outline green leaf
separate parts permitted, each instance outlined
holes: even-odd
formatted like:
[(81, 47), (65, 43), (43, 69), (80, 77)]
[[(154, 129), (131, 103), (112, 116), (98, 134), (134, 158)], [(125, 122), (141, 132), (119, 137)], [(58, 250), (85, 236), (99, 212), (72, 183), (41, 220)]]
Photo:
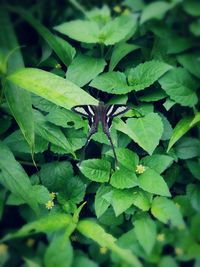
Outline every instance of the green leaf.
[(35, 132), (40, 136), (46, 140), (64, 149), (65, 152), (70, 153), (74, 156), (74, 152), (72, 148), (67, 139), (63, 133), (60, 128), (48, 122), (45, 118), (40, 112), (35, 110), (34, 112), (35, 120)]
[(90, 56), (82, 55), (78, 55), (73, 61), (72, 63), (68, 68), (66, 76), (67, 79), (81, 87), (88, 83), (89, 82), (93, 79), (100, 73), (103, 71), (106, 64), (105, 60), (101, 58), (95, 58)]
[(163, 129), (163, 125), (161, 119), (159, 115), (155, 113), (150, 113), (144, 117), (138, 118), (130, 118), (128, 119), (126, 124), (119, 120), (117, 124), (115, 124), (115, 128), (120, 131), (126, 134), (131, 138), (138, 144), (146, 151), (151, 155), (159, 143), (159, 141), (162, 135)]
[(112, 71), (123, 58), (130, 53), (140, 48), (139, 46), (132, 44), (130, 44), (124, 42), (117, 44), (114, 48), (111, 57), (109, 67), (109, 72)]
[(155, 197), (152, 203), (151, 211), (154, 216), (155, 217), (162, 222), (166, 224), (168, 223), (172, 224), (172, 226), (180, 227), (181, 228), (185, 226), (181, 213), (179, 209), (174, 203), (173, 201), (168, 199), (164, 197)]
[(75, 49), (65, 40), (58, 37), (54, 35), (43, 25), (28, 12), (21, 8), (17, 7), (11, 7), (10, 5), (9, 10), (18, 14), (30, 24), (41, 36), (55, 52), (62, 62), (67, 66), (70, 64), (75, 54)]
[(106, 45), (112, 45), (121, 41), (128, 37), (132, 36), (135, 32), (137, 28), (137, 16), (133, 15), (122, 15), (108, 22), (101, 30), (99, 36), (99, 40), (100, 44), (101, 42), (105, 44)]
[(162, 267), (170, 267), (168, 266), (173, 267), (178, 267), (178, 265), (175, 259), (171, 256), (163, 256), (159, 262), (159, 265), (157, 266)]
[(192, 107), (197, 104), (198, 99), (195, 90), (198, 88), (199, 84), (185, 69), (178, 67), (180, 68), (175, 68), (171, 70), (161, 78), (160, 77), (159, 82), (162, 88), (170, 97), (173, 100), (177, 103), (181, 104), (183, 106), (187, 106)]
[[(10, 83), (4, 83), (2, 79), (4, 93), (10, 109), (22, 132), (27, 142), (30, 147), (30, 151), (33, 152), (34, 148), (34, 123), (33, 116), (31, 99), (30, 94), (19, 87)], [(19, 46), (13, 27), (7, 14), (3, 11), (0, 11), (0, 22), (1, 26), (0, 33), (0, 51), (1, 51), (7, 54), (10, 53)], [(24, 68), (24, 64), (22, 56), (19, 49), (13, 53), (12, 57), (8, 58), (7, 67), (7, 72), (10, 73), (20, 68)], [(23, 115), (26, 114), (26, 116)]]
[[(111, 202), (110, 202), (113, 207), (114, 211), (116, 216), (118, 216), (129, 208), (133, 203), (133, 194), (132, 190), (125, 190), (113, 189), (111, 195)], [(109, 199), (106, 198), (106, 194), (102, 197), (108, 201)], [(110, 199), (110, 196), (109, 197)]]
[[(16, 130), (18, 131), (13, 132), (4, 139), (4, 143), (14, 152), (18, 152), (30, 154), (30, 148), (25, 140), (24, 136), (23, 135), (20, 130)], [(35, 138), (35, 142), (34, 153), (41, 153), (48, 149), (48, 142), (39, 136), (36, 135)]]
[(173, 6), (172, 4), (164, 2), (165, 1), (156, 1), (151, 3), (145, 7), (141, 15), (140, 22), (142, 24), (147, 21), (153, 19), (161, 20), (165, 16), (166, 12), (172, 8)]
[(79, 222), (77, 226), (77, 230), (82, 234), (87, 237), (90, 238), (96, 242), (102, 247), (106, 247), (111, 250), (115, 253), (125, 262), (135, 267), (139, 267), (143, 266), (141, 264), (135, 255), (128, 249), (124, 249), (120, 247), (116, 244), (116, 239), (111, 235), (105, 232), (105, 230), (95, 222), (87, 220), (83, 220)]
[(187, 166), (192, 174), (196, 179), (200, 180), (200, 162), (192, 160), (187, 160), (189, 161), (186, 161)]
[(98, 267), (98, 264), (90, 259), (82, 253), (79, 253), (75, 254), (72, 267), (81, 267), (85, 266), (90, 267)]
[(146, 215), (142, 215), (144, 216), (141, 216), (133, 222), (135, 227), (134, 228), (135, 233), (138, 240), (140, 244), (143, 248), (147, 254), (150, 254), (155, 244), (156, 240), (156, 225), (154, 221), (148, 216)]
[(73, 169), (71, 163), (67, 161), (58, 162), (54, 161), (56, 162), (47, 163), (42, 165), (39, 174), (43, 185), (49, 189), (50, 191), (57, 192), (61, 190), (66, 187), (69, 182), (69, 181), (73, 175)]
[(130, 35), (133, 35), (136, 30), (137, 24), (137, 17), (132, 15), (126, 16), (122, 15), (108, 22), (100, 29), (100, 28), (97, 22), (93, 21), (80, 20), (76, 20), (64, 23), (59, 25), (54, 28), (61, 33), (66, 35), (75, 40), (86, 43), (102, 43), (106, 45), (112, 45), (123, 40)]
[(200, 15), (200, 3), (198, 1), (194, 0), (189, 0), (191, 1), (184, 1), (183, 6), (184, 10), (190, 15), (199, 17)]
[(110, 171), (111, 166), (109, 162), (105, 160), (99, 159), (91, 159), (82, 161), (80, 165), (79, 166), (80, 171), (89, 179), (93, 181), (99, 182), (104, 183), (102, 182), (107, 182), (109, 181)]
[(128, 76), (128, 80), (129, 84), (133, 90), (138, 91), (145, 89), (147, 87), (148, 87), (156, 81), (164, 74), (172, 68), (171, 66), (163, 62), (154, 60), (150, 60), (152, 61), (147, 61), (144, 63), (139, 64), (137, 67), (133, 68), (130, 69)]
[(165, 155), (159, 154), (155, 154), (151, 156), (147, 156), (143, 158), (142, 157), (141, 163), (146, 166), (154, 170), (160, 174), (166, 170), (173, 162), (174, 159), (172, 157)]
[(62, 267), (71, 267), (72, 262), (73, 258), (73, 250), (70, 241), (62, 234), (58, 235), (55, 235), (51, 241), (49, 246), (48, 246), (44, 256), (44, 261), (45, 267), (53, 267), (57, 266)]
[[(118, 161), (120, 164), (120, 165), (133, 172), (134, 170), (135, 172), (136, 166), (137, 166), (139, 162), (139, 158), (137, 154), (130, 150), (126, 148), (115, 148)], [(109, 151), (105, 154), (108, 155), (114, 158), (113, 151)]]
[(169, 140), (172, 135), (173, 129), (168, 119), (161, 113), (159, 114), (161, 117), (164, 129), (163, 132), (161, 139), (162, 140)]
[(180, 55), (177, 56), (178, 62), (192, 74), (196, 76), (198, 78), (200, 78), (200, 62), (199, 57), (200, 59), (200, 53), (198, 52), (188, 53)]
[(157, 172), (152, 169), (148, 168), (140, 175), (138, 179), (139, 183), (139, 187), (146, 191), (151, 193), (160, 195), (165, 196), (171, 196), (167, 185), (163, 178)]
[(29, 68), (25, 68), (13, 73), (7, 77), (7, 80), (20, 87), (47, 99), (55, 104), (63, 107), (69, 109), (75, 105), (79, 105), (83, 103), (92, 104), (99, 104), (95, 99), (73, 83), (62, 78), (56, 75), (39, 69)]
[(198, 37), (200, 36), (200, 23), (198, 19), (197, 21), (196, 21), (192, 23), (191, 22), (189, 29), (190, 27), (190, 30), (193, 34), (194, 35)]
[(4, 143), (0, 141), (0, 168), (2, 172), (2, 174), (0, 182), (14, 194), (20, 198), (24, 200), (24, 202), (28, 204), (37, 214), (38, 210), (38, 201), (35, 197), (33, 192), (32, 189), (33, 188), (27, 175), (23, 168), (21, 166), (15, 159), (12, 153), (9, 149)]
[(136, 175), (134, 171), (126, 168), (122, 166), (121, 166), (119, 170), (117, 170), (113, 173), (111, 177), (110, 184), (114, 187), (120, 189), (130, 188), (134, 187), (138, 185), (138, 180)]
[(139, 100), (143, 102), (152, 102), (152, 101), (154, 102), (160, 100), (164, 98), (166, 98), (166, 96), (167, 96), (165, 92), (159, 88), (149, 88), (148, 91), (145, 92), (145, 94), (139, 97)]
[(6, 241), (10, 240), (14, 238), (21, 238), (27, 236), (31, 234), (44, 233), (51, 233), (59, 230), (66, 229), (69, 224), (72, 223), (72, 218), (70, 215), (62, 213), (50, 213), (50, 214), (43, 216), (43, 217), (36, 220), (25, 225), (20, 229), (17, 232), (8, 234), (0, 241)]
[(182, 139), (178, 141), (175, 147), (175, 152), (178, 158), (183, 159), (188, 159), (193, 158), (200, 155), (200, 143), (199, 139), (191, 138), (187, 137), (183, 137)]
[(187, 185), (187, 195), (189, 199), (189, 201), (190, 201), (193, 208), (198, 212), (200, 211), (200, 197), (199, 199), (200, 193), (200, 185), (196, 184), (191, 184)]
[(90, 86), (91, 86), (105, 92), (113, 94), (125, 94), (133, 90), (133, 88), (127, 85), (126, 78), (125, 74), (121, 72), (115, 72), (114, 71), (110, 72), (104, 73), (96, 77), (90, 84)]
[(149, 210), (152, 197), (152, 194), (149, 193), (140, 189), (141, 188), (134, 188), (133, 191), (133, 204), (137, 207), (143, 211), (147, 211)]
[(98, 219), (106, 210), (107, 210), (110, 205), (110, 203), (104, 198), (102, 197), (107, 193), (109, 193), (112, 189), (112, 187), (110, 186), (106, 186), (102, 184), (98, 189), (95, 196), (95, 212)]
[(82, 42), (89, 43), (97, 43), (99, 42), (99, 38), (100, 30), (98, 23), (94, 21), (75, 20), (71, 20), (73, 21), (63, 23), (55, 27), (54, 28), (54, 29), (63, 34), (68, 36), (72, 39)]
[(197, 113), (194, 118), (190, 117), (186, 117), (180, 120), (177, 124), (173, 130), (173, 132), (168, 145), (167, 152), (170, 150), (175, 143), (197, 123), (200, 121), (200, 118), (199, 113)]

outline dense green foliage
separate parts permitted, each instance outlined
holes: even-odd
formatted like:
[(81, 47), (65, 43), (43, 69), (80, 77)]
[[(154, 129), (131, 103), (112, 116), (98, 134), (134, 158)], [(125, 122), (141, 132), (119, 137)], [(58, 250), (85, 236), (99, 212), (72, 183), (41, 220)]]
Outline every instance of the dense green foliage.
[[(0, 7), (0, 198), (0, 266), (47, 267), (90, 267), (103, 266), (124, 267), (157, 266), (162, 267), (191, 266), (200, 267), (200, 127), (199, 93), (200, 81), (200, 0), (145, 0), (99, 1), (48, 1), (35, 1), (16, 1), (18, 5), (8, 5), (8, 1)], [(113, 152), (108, 141), (101, 128), (93, 137), (84, 154), (83, 149), (88, 131), (88, 122), (70, 110), (75, 105), (92, 104), (97, 105), (99, 100), (107, 104), (127, 104), (132, 108), (121, 117), (114, 118), (111, 134), (119, 162), (119, 168), (115, 168)]]

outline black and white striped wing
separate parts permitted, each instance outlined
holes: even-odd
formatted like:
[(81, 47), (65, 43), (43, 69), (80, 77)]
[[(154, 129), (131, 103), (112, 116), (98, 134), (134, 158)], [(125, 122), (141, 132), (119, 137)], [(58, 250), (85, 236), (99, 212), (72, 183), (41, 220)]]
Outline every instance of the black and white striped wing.
[(72, 109), (71, 110), (78, 114), (83, 116), (84, 117), (88, 119), (88, 121), (90, 128), (91, 128), (95, 121), (95, 111), (93, 106), (91, 105), (79, 105), (72, 107)]
[(122, 114), (126, 112), (130, 109), (127, 105), (117, 104), (113, 104), (115, 105), (110, 105), (107, 110), (106, 115), (108, 117), (112, 118)]

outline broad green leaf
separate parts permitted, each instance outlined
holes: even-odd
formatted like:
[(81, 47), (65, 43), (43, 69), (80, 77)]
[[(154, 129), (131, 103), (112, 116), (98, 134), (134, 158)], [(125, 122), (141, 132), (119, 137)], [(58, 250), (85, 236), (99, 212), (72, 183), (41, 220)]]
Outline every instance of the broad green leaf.
[(185, 226), (181, 213), (179, 209), (173, 201), (168, 199), (164, 197), (155, 197), (152, 203), (151, 211), (154, 216), (155, 217), (162, 222), (166, 224), (168, 223), (172, 224), (172, 226), (180, 227), (180, 228)]
[[(124, 221), (123, 216), (122, 214), (118, 216), (116, 216), (114, 211), (112, 207), (109, 207), (98, 220), (100, 221), (98, 222), (104, 225), (108, 226), (112, 224), (113, 227), (117, 226), (122, 225)], [(110, 198), (109, 193), (106, 195), (106, 199), (108, 196), (109, 202), (109, 203), (111, 202)]]
[(198, 88), (199, 84), (187, 71), (188, 70), (178, 67), (180, 68), (175, 68), (169, 71), (169, 72), (159, 79), (159, 82), (162, 88), (170, 97), (173, 100), (177, 103), (181, 104), (183, 106), (187, 106), (192, 107), (197, 104), (198, 99), (195, 90)]
[(197, 113), (194, 118), (190, 117), (186, 117), (180, 120), (177, 124), (173, 130), (173, 132), (168, 145), (167, 152), (168, 152), (175, 143), (186, 133), (193, 127), (197, 124), (196, 123), (200, 122), (200, 117), (199, 115), (200, 113)]
[(91, 86), (105, 92), (113, 94), (125, 94), (133, 90), (133, 88), (132, 87), (127, 85), (126, 77), (124, 73), (120, 72), (115, 72), (114, 71), (110, 72), (104, 73), (96, 77), (90, 84), (90, 86)]
[(196, 179), (200, 180), (200, 162), (192, 160), (187, 160), (189, 161), (186, 161), (187, 166), (192, 174)]
[(140, 244), (143, 248), (147, 254), (150, 254), (155, 244), (156, 240), (156, 224), (149, 216), (145, 215), (144, 215), (142, 216), (141, 216), (133, 222), (134, 226), (134, 230), (137, 238)]
[(51, 241), (49, 246), (48, 246), (44, 256), (44, 263), (45, 267), (53, 267), (57, 266), (62, 267), (71, 267), (73, 259), (73, 250), (70, 241), (62, 234), (58, 235), (54, 235), (53, 239)]
[(88, 220), (83, 220), (79, 222), (77, 226), (77, 230), (82, 234), (87, 237), (90, 238), (96, 242), (102, 247), (106, 247), (111, 250), (115, 253), (125, 262), (135, 267), (139, 267), (143, 266), (141, 264), (135, 255), (128, 249), (124, 249), (117, 245), (116, 242), (116, 238), (115, 238), (111, 235), (105, 232), (105, 230), (95, 222)]
[(137, 67), (130, 69), (128, 76), (128, 80), (130, 87), (131, 85), (132, 90), (139, 91), (144, 89), (147, 87), (148, 87), (156, 81), (164, 74), (172, 68), (173, 67), (163, 62), (154, 60), (150, 60), (152, 61), (147, 61), (144, 63), (139, 64)]
[(112, 45), (121, 41), (128, 37), (130, 38), (135, 32), (137, 28), (137, 16), (133, 15), (122, 15), (118, 17), (117, 17), (114, 19), (105, 24), (105, 25), (101, 30), (99, 36), (99, 41), (100, 43), (104, 43), (106, 45)]
[(188, 1), (184, 1), (183, 6), (184, 10), (190, 15), (199, 17), (200, 15), (200, 5), (199, 1), (194, 0), (190, 0)]
[[(10, 83), (3, 83), (3, 87), (4, 93), (10, 109), (21, 130), (23, 134), (25, 139), (30, 147), (30, 152), (33, 152), (34, 148), (34, 123), (33, 116), (31, 99), (30, 94), (18, 86), (14, 85)], [(4, 54), (8, 54), (19, 46), (13, 27), (8, 16), (4, 11), (0, 11), (0, 51), (4, 52)], [(20, 68), (24, 67), (23, 59), (19, 49), (17, 49), (8, 60), (7, 72), (10, 73)], [(26, 116), (23, 115), (26, 114)]]
[(75, 254), (73, 262), (72, 267), (81, 267), (85, 266), (90, 267), (98, 267), (98, 264), (94, 261), (92, 260), (81, 252), (82, 253), (79, 253)]
[(40, 136), (44, 139), (58, 146), (59, 146), (65, 150), (65, 152), (70, 153), (73, 155), (74, 155), (73, 149), (67, 139), (63, 133), (60, 128), (48, 122), (45, 118), (40, 112), (35, 110), (34, 112), (35, 122), (35, 130), (36, 134)]
[[(29, 154), (30, 152), (30, 148), (25, 140), (25, 139), (23, 135), (20, 130), (18, 130), (13, 132), (4, 139), (4, 143), (15, 153), (16, 152), (20, 152)], [(35, 138), (35, 142), (34, 153), (41, 153), (48, 149), (48, 142), (39, 136), (36, 135)]]
[(165, 155), (159, 154), (155, 154), (151, 156), (147, 156), (143, 158), (142, 157), (141, 163), (146, 166), (147, 166), (152, 169), (159, 173), (159, 174), (163, 172), (172, 164), (174, 159), (172, 157)]
[[(120, 164), (122, 166), (131, 171), (135, 171), (136, 167), (137, 166), (139, 162), (139, 158), (137, 154), (130, 150), (126, 148), (115, 148), (118, 161)], [(113, 151), (109, 151), (105, 154), (108, 155), (114, 158)]]
[(147, 211), (149, 210), (152, 197), (152, 194), (149, 193), (140, 189), (141, 188), (134, 188), (133, 191), (133, 205), (134, 205), (143, 211)]
[(7, 77), (7, 80), (20, 87), (38, 95), (54, 103), (55, 104), (63, 107), (69, 109), (75, 105), (86, 103), (89, 104), (98, 104), (98, 101), (84, 91), (73, 83), (62, 78), (56, 75), (39, 69), (29, 68), (25, 68), (13, 73)]
[(102, 182), (108, 182), (109, 179), (111, 166), (109, 161), (104, 160), (100, 159), (91, 159), (82, 161), (79, 167), (80, 171), (89, 179), (93, 181), (104, 183)]
[(50, 214), (43, 216), (43, 217), (36, 220), (25, 225), (20, 229), (17, 232), (8, 234), (0, 241), (6, 241), (10, 240), (14, 238), (21, 238), (27, 236), (31, 234), (44, 233), (52, 233), (59, 230), (66, 229), (69, 224), (72, 223), (72, 218), (70, 215), (62, 213), (50, 213)]
[(139, 100), (143, 102), (154, 102), (160, 100), (164, 98), (166, 98), (167, 95), (166, 94), (162, 89), (158, 88), (149, 88), (145, 93), (145, 94), (139, 97)]
[(118, 44), (114, 47), (111, 57), (109, 67), (109, 71), (113, 71), (113, 70), (122, 59), (127, 55), (133, 51), (134, 51), (140, 48), (139, 46), (132, 44), (130, 44), (123, 42)]
[(9, 7), (10, 10), (18, 14), (30, 24), (41, 36), (55, 52), (62, 62), (67, 66), (70, 64), (75, 54), (75, 49), (65, 40), (58, 37), (53, 34), (43, 25), (28, 12), (25, 10), (21, 8), (14, 6), (16, 7)]
[(138, 180), (136, 175), (134, 171), (134, 170), (127, 169), (126, 167), (121, 166), (119, 170), (117, 170), (113, 173), (111, 177), (110, 184), (114, 187), (120, 189), (130, 188), (134, 187), (138, 185)]
[(172, 135), (173, 129), (170, 122), (169, 121), (162, 113), (159, 113), (159, 114), (161, 117), (164, 129), (163, 128), (163, 133), (161, 139), (162, 140), (169, 140)]
[[(133, 203), (133, 194), (132, 190), (125, 190), (113, 189), (112, 191), (111, 198), (111, 202), (110, 202), (113, 207), (114, 211), (115, 211), (115, 215), (118, 216), (129, 208)], [(103, 198), (107, 200), (106, 197), (106, 195), (104, 195)]]
[(171, 256), (164, 256), (160, 259), (158, 267), (170, 267), (168, 266), (173, 267), (178, 267), (178, 264), (175, 259)]
[(78, 55), (73, 61), (71, 65), (69, 66), (67, 71), (66, 78), (70, 81), (76, 84), (81, 87), (88, 83), (89, 82), (93, 79), (100, 73), (103, 71), (106, 64), (105, 60), (101, 58), (95, 58), (90, 56), (84, 55)]
[(199, 139), (196, 138), (184, 137), (176, 143), (175, 148), (175, 154), (176, 154), (178, 158), (183, 159), (190, 159), (196, 157), (200, 155), (200, 143)]
[(57, 192), (61, 190), (66, 187), (69, 182), (70, 178), (73, 176), (73, 169), (71, 163), (67, 161), (57, 162), (56, 161), (54, 162), (48, 163), (41, 165), (41, 168), (39, 173), (41, 180), (42, 184), (50, 190), (50, 191)]
[(189, 184), (187, 187), (187, 195), (189, 199), (189, 201), (190, 201), (193, 208), (198, 212), (200, 211), (200, 197), (199, 199), (200, 193), (200, 185), (196, 184)]
[(177, 56), (178, 62), (192, 74), (196, 76), (198, 78), (200, 78), (200, 53), (198, 52), (189, 53), (180, 55)]
[(35, 212), (38, 212), (38, 202), (33, 193), (32, 188), (33, 188), (27, 174), (21, 166), (15, 159), (12, 153), (9, 149), (4, 143), (0, 141), (0, 168), (2, 172), (1, 183), (7, 188), (14, 194), (25, 201)]
[(109, 193), (112, 189), (112, 187), (103, 185), (101, 185), (98, 189), (95, 196), (95, 212), (98, 219), (107, 209), (110, 205), (110, 203), (105, 199), (102, 197), (107, 193)]
[(72, 177), (68, 177), (67, 182), (66, 182), (64, 187), (62, 189), (61, 188), (58, 196), (58, 200), (61, 204), (65, 204), (67, 202), (78, 204), (78, 203), (82, 202), (85, 195), (86, 186), (85, 185), (79, 177), (80, 176), (76, 176)]
[(67, 110), (63, 108), (58, 107), (55, 109), (50, 111), (46, 117), (47, 120), (54, 124), (58, 126), (61, 126), (65, 128), (70, 128), (75, 127), (73, 128), (78, 129), (84, 127), (85, 124), (82, 118), (77, 114), (69, 110)]
[(140, 175), (138, 179), (139, 183), (139, 187), (146, 191), (151, 193), (156, 194), (163, 196), (171, 196), (167, 185), (163, 178), (157, 172), (152, 169), (148, 168)]
[(190, 31), (197, 37), (199, 37), (200, 35), (200, 24), (199, 20), (196, 21), (190, 24)]
[(73, 21), (63, 23), (55, 27), (54, 28), (54, 29), (63, 34), (68, 36), (72, 39), (82, 42), (89, 43), (97, 43), (99, 42), (99, 38), (100, 30), (98, 23), (94, 21), (78, 20), (71, 20)]
[(161, 119), (159, 115), (155, 113), (150, 113), (144, 117), (138, 118), (130, 118), (128, 119), (126, 124), (119, 120), (117, 124), (115, 124), (115, 128), (120, 131), (126, 134), (131, 138), (138, 144), (146, 151), (151, 155), (159, 143), (159, 141), (162, 135), (163, 129), (163, 127)]

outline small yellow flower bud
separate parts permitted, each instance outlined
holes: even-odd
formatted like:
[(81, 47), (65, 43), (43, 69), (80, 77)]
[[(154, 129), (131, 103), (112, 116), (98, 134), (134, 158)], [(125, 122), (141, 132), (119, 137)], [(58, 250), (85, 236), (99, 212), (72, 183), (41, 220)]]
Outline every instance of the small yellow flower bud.
[(136, 166), (136, 173), (141, 174), (145, 171), (145, 167), (141, 164), (140, 164)]
[(34, 239), (30, 238), (28, 239), (27, 239), (26, 243), (27, 247), (32, 247), (34, 245), (35, 241)]
[(106, 247), (101, 247), (100, 250), (101, 255), (102, 254), (106, 254), (108, 250)]
[(161, 242), (165, 240), (165, 234), (161, 233), (162, 234), (158, 234), (156, 238), (158, 242), (159, 241)]
[(125, 15), (129, 15), (130, 13), (130, 11), (127, 7), (123, 12), (122, 14)]
[(56, 195), (56, 193), (54, 192), (52, 192), (50, 193), (50, 197), (53, 201), (55, 199)]
[(178, 255), (182, 255), (183, 253), (183, 249), (178, 247), (176, 247), (175, 250), (175, 254)]
[(45, 204), (47, 205), (45, 205), (48, 210), (52, 209), (54, 205), (54, 202), (50, 200)]
[(1, 245), (0, 243), (0, 255), (2, 255), (6, 253), (7, 253), (8, 249), (8, 246), (7, 245), (2, 243)]
[(113, 10), (117, 13), (121, 13), (122, 11), (121, 7), (119, 5), (115, 5), (117, 6), (114, 6)]
[(56, 69), (61, 69), (62, 68), (60, 64), (58, 62), (55, 66)]

